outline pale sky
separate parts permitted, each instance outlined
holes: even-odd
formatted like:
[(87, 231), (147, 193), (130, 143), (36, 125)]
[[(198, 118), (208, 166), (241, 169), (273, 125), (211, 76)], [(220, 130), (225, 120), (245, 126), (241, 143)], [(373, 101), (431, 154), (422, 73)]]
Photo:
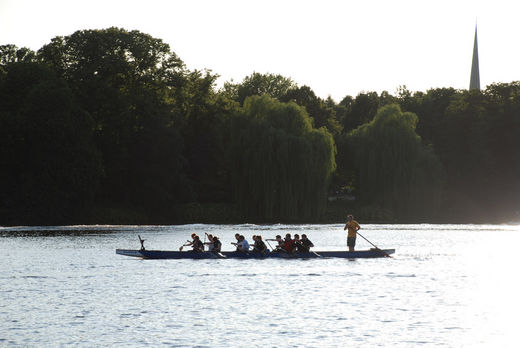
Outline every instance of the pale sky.
[(412, 91), (425, 91), (431, 88), (444, 87), (467, 89), (469, 84), (475, 25), (478, 21), (480, 79), (482, 88), (494, 82), (520, 81), (520, 1), (492, 0), (428, 0), (363, 0), (353, 1), (317, 0), (313, 1), (265, 0), (149, 0), (145, 1), (97, 0), (82, 1), (70, 0), (0, 0), (0, 44), (12, 44), (37, 50), (56, 36), (66, 36), (83, 29), (102, 29), (114, 26), (130, 30), (138, 30), (165, 41), (190, 69), (208, 69), (220, 75), (218, 86), (231, 79), (238, 82), (254, 72), (279, 74), (293, 79), (297, 84), (310, 86), (318, 96), (325, 98), (329, 95), (338, 102), (346, 95), (354, 96), (363, 91), (387, 91), (394, 95), (398, 86), (405, 85)]

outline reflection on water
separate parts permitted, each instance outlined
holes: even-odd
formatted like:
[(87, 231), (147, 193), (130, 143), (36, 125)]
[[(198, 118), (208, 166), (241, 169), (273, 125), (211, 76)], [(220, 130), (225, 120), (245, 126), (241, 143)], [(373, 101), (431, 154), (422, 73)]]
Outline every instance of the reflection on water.
[[(145, 238), (148, 249), (177, 250), (194, 231), (203, 236), (205, 232), (220, 235), (225, 250), (233, 250), (232, 242), (237, 231), (249, 238), (256, 233), (268, 238), (287, 233), (306, 233), (319, 250), (345, 250), (345, 234), (341, 225), (232, 225), (185, 225), (181, 226), (93, 226), (0, 228), (0, 297), (0, 346), (131, 346), (226, 347), (230, 346), (331, 347), (367, 345), (408, 347), (425, 346), (478, 346), (515, 347), (519, 337), (515, 324), (520, 290), (516, 268), (516, 247), (520, 241), (520, 234), (515, 225), (363, 225), (363, 235), (378, 246), (398, 249), (393, 258), (348, 261), (340, 259), (285, 260), (141, 260), (115, 255), (115, 248), (139, 248), (138, 234)], [(369, 244), (359, 239), (358, 248), (370, 248)]]

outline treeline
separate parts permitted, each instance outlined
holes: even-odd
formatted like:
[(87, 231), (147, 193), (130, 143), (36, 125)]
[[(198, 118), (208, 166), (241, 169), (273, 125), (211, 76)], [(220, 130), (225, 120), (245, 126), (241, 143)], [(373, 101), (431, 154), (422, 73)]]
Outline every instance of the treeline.
[(483, 222), (510, 221), (518, 218), (520, 160), (517, 153), (520, 148), (520, 86), (518, 82), (491, 85), (484, 91), (441, 89), (413, 93), (402, 87), (395, 96), (387, 93), (364, 92), (355, 97), (346, 96), (341, 102), (317, 97), (309, 86), (299, 86), (289, 78), (278, 75), (253, 73), (239, 83), (227, 82), (221, 90), (215, 87), (216, 75), (209, 71), (188, 70), (182, 61), (163, 41), (137, 31), (111, 28), (104, 30), (83, 30), (66, 37), (57, 37), (36, 52), (11, 45), (0, 46), (0, 225), (29, 224), (234, 222), (331, 222), (341, 220), (347, 210), (368, 221)]

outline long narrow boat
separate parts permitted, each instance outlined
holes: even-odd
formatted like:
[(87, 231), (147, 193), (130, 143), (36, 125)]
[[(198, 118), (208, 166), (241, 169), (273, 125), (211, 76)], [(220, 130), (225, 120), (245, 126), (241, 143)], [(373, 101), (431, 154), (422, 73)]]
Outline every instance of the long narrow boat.
[(378, 249), (374, 248), (367, 250), (360, 250), (351, 252), (345, 251), (336, 251), (300, 252), (290, 253), (273, 251), (265, 253), (230, 251), (226, 251), (219, 253), (210, 252), (184, 251), (141, 250), (120, 249), (116, 249), (116, 254), (145, 259), (222, 259), (230, 258), (241, 259), (256, 259), (273, 258), (296, 259), (321, 258), (345, 258), (349, 259), (360, 258), (372, 258), (389, 257), (389, 255), (395, 253), (395, 249)]

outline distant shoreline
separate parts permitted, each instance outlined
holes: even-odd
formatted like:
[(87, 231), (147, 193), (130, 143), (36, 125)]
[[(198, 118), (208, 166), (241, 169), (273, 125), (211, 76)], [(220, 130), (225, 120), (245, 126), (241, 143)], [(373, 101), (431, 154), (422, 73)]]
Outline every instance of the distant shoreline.
[(240, 216), (233, 204), (213, 203), (193, 203), (181, 205), (174, 208), (170, 216), (151, 216), (132, 208), (95, 207), (83, 216), (57, 221), (44, 220), (31, 222), (22, 220), (0, 221), (0, 226), (4, 227), (17, 226), (61, 226), (94, 225), (173, 225), (198, 224), (234, 225), (247, 224), (269, 225), (276, 224), (344, 224), (347, 214), (353, 214), (361, 224), (516, 224), (520, 223), (520, 218), (510, 217), (500, 217), (486, 218), (485, 214), (476, 217), (466, 216), (461, 216), (457, 218), (451, 215), (432, 217), (412, 217), (404, 219), (394, 218), (389, 211), (372, 207), (359, 207), (351, 202), (347, 204), (339, 203), (329, 203), (323, 217), (314, 221), (299, 221), (282, 219), (275, 221), (254, 221)]

